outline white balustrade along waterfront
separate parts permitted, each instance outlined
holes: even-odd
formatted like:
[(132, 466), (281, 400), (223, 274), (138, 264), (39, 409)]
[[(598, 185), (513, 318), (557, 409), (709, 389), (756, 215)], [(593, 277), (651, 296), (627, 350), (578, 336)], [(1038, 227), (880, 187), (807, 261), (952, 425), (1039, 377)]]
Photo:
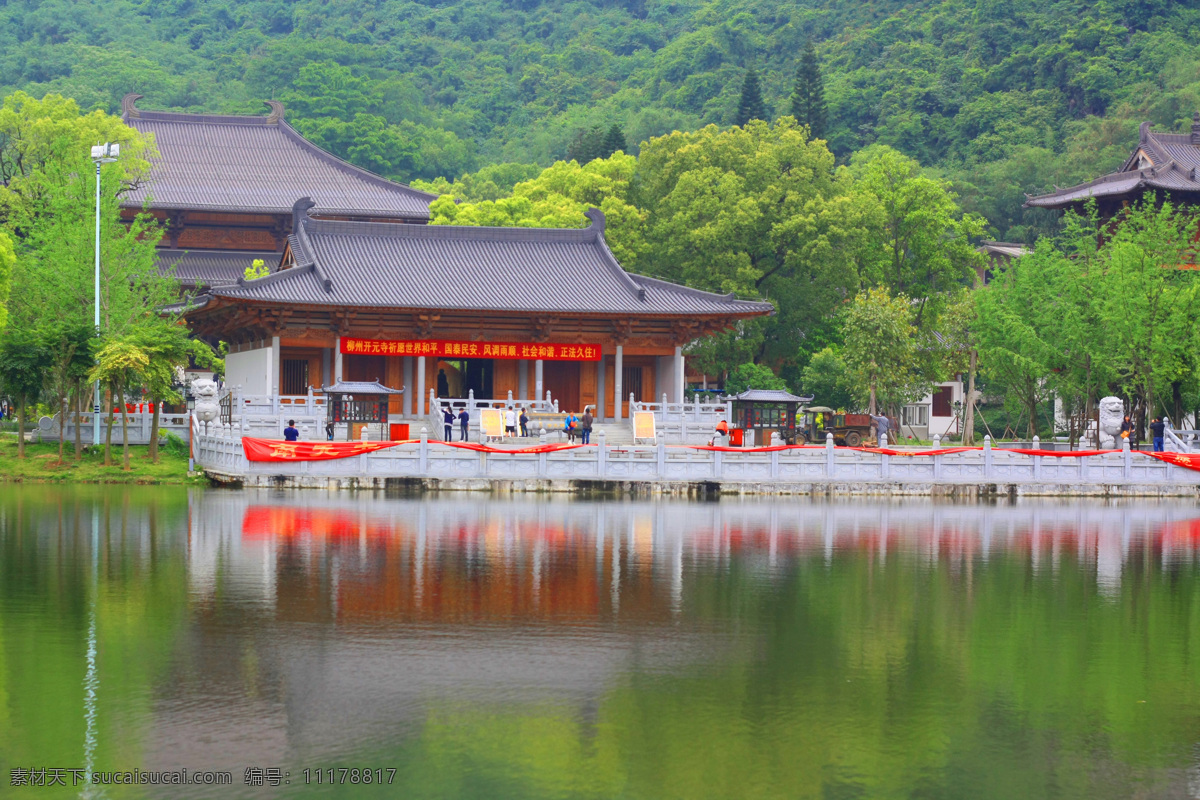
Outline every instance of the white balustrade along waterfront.
[[(144, 405), (141, 410), (126, 413), (130, 444), (144, 445), (149, 443), (153, 426), (153, 413)], [(189, 416), (185, 414), (162, 413), (159, 420), (159, 437), (161, 441), (170, 432), (182, 438), (187, 439)], [(60, 427), (63, 423), (63, 415), (59, 412), (52, 417), (43, 416), (38, 421), (37, 430), (42, 441), (57, 441), (60, 434)], [(79, 415), (80, 439), (86, 445), (92, 445), (93, 413), (85, 412)], [(69, 443), (75, 440), (76, 415), (69, 411), (65, 418), (65, 429), (62, 437)], [(122, 416), (117, 412), (109, 416), (112, 428), (112, 439), (115, 444), (122, 441)], [(102, 442), (106, 440), (107, 432), (104, 414), (100, 418)]]
[(1025, 493), (1056, 493), (1056, 487), (1078, 487), (1078, 491), (1116, 486), (1172, 488), (1191, 494), (1200, 484), (1200, 473), (1127, 450), (1092, 456), (1070, 457), (1032, 456), (993, 448), (987, 438), (982, 449), (950, 454), (894, 456), (835, 447), (829, 438), (824, 447), (768, 451), (704, 450), (687, 447), (606, 445), (600, 432), (594, 446), (539, 453), (489, 453), (445, 446), (422, 435), (420, 440), (338, 460), (283, 462), (249, 462), (243, 453), (240, 430), (230, 425), (212, 425), (207, 435), (197, 427), (193, 435), (193, 454), (198, 467), (233, 478), (295, 478), (298, 485), (316, 485), (314, 479), (357, 479), (356, 485), (382, 485), (387, 478), (480, 479), (490, 481), (542, 481), (568, 480), (663, 483), (710, 482), (741, 485), (740, 491), (772, 491), (771, 485), (872, 484), (936, 486), (941, 485), (1020, 485)]

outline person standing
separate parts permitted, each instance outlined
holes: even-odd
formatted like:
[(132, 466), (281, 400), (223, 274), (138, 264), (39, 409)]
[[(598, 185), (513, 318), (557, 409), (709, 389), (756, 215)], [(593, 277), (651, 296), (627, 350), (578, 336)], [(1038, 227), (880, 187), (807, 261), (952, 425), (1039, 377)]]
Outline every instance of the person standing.
[(871, 415), (871, 419), (876, 423), (877, 431), (877, 443), (882, 444), (884, 437), (889, 435), (891, 424), (890, 419), (886, 416), (879, 416)]
[(470, 415), (465, 407), (458, 416), (460, 424), (460, 441), (464, 442), (468, 442), (468, 435)]
[(515, 438), (516, 436), (517, 415), (515, 410), (510, 408), (505, 411), (505, 436)]
[(582, 442), (585, 445), (590, 443), (590, 436), (592, 432), (594, 417), (591, 413), (590, 406), (586, 406), (581, 420)]
[(1154, 418), (1149, 426), (1152, 434), (1153, 452), (1164, 452), (1164, 433), (1166, 425), (1164, 421), (1160, 418)]
[(529, 418), (524, 408), (521, 407), (519, 416), (520, 434), (522, 438), (526, 438), (529, 436), (528, 427)]
[(1131, 417), (1127, 414), (1121, 423), (1120, 434), (1120, 438), (1129, 440), (1131, 448), (1132, 450), (1133, 442), (1133, 431), (1134, 427), (1131, 421)]
[(452, 441), (452, 432), (455, 416), (449, 406), (444, 406), (442, 410), (444, 429), (444, 441), (448, 442)]

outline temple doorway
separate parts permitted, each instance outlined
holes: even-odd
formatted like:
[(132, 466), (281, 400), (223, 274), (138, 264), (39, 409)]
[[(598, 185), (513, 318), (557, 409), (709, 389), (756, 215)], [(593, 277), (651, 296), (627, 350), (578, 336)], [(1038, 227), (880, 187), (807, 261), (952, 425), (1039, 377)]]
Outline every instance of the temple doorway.
[(493, 387), (494, 367), (492, 359), (462, 359), (460, 360), (439, 360), (435, 366), (434, 387), (438, 398), (466, 398), (472, 390), (475, 398), (488, 399), (492, 397)]
[(561, 411), (573, 411), (580, 414), (580, 362), (566, 361), (545, 361), (543, 369), (543, 377), (544, 391), (550, 391), (552, 399), (557, 400)]

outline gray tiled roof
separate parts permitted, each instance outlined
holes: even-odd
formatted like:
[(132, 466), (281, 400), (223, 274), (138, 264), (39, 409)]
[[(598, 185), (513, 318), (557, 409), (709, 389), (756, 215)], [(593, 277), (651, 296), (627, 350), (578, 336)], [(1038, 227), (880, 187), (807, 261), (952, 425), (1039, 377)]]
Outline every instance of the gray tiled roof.
[(271, 103), (273, 113), (266, 117), (203, 115), (138, 110), (134, 104), (139, 95), (129, 95), (123, 103), (125, 122), (143, 133), (153, 133), (159, 152), (147, 183), (126, 195), (123, 204), (140, 208), (149, 197), (153, 209), (218, 210), (242, 213), (289, 213), (296, 197), (310, 194), (322, 198), (314, 213), (427, 221), (429, 203), (437, 197), (385, 179), (351, 165), (307, 141), (283, 120), (281, 104)]
[(769, 402), (793, 402), (805, 403), (813, 401), (813, 396), (797, 396), (783, 390), (772, 390), (748, 389), (739, 394), (732, 396), (731, 400), (740, 401)]
[(403, 394), (404, 389), (393, 389), (382, 385), (377, 381), (337, 381), (331, 386), (323, 386), (320, 390), (326, 393), (336, 393), (356, 395), (370, 395)]
[(1026, 245), (1018, 243), (1012, 243), (983, 240), (977, 250), (986, 255), (994, 255), (1009, 258), (1015, 258), (1027, 255), (1032, 251)]
[(267, 267), (273, 270), (278, 267), (282, 254), (277, 252), (222, 251), (216, 250), (181, 250), (164, 248), (157, 251), (159, 270), (165, 274), (170, 270), (184, 287), (204, 286), (208, 287), (235, 284), (255, 259), (262, 259)]
[(657, 315), (759, 316), (774, 311), (770, 303), (746, 301), (627, 273), (612, 256), (603, 237), (604, 217), (597, 209), (587, 212), (593, 223), (584, 229), (501, 228), (403, 225), (316, 220), (299, 211), (290, 242), (296, 265), (263, 279), (213, 290), (213, 296), (260, 301), (311, 305), (402, 308)]
[[(1065, 188), (1056, 187), (1054, 192), (1036, 196), (1027, 196), (1025, 206), (1059, 208), (1094, 197), (1114, 197), (1151, 190), (1188, 193), (1200, 191), (1200, 113), (1193, 123), (1191, 134), (1169, 134), (1152, 131), (1148, 122), (1140, 126), (1138, 147), (1120, 170), (1076, 186)], [(1152, 163), (1148, 166), (1138, 166), (1139, 154), (1144, 154)]]

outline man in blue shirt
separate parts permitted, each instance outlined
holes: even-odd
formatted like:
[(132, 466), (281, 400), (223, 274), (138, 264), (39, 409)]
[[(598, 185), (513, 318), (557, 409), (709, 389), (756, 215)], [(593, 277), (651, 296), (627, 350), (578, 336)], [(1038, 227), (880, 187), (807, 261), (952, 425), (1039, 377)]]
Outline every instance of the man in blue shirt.
[(299, 436), (299, 432), (295, 425), (295, 420), (288, 420), (288, 426), (284, 430), (284, 436), (286, 441), (291, 442), (297, 441)]
[(464, 442), (468, 441), (468, 437), (469, 421), (470, 417), (468, 412), (465, 407), (458, 416), (459, 422), (460, 422), (461, 436), (460, 441)]

